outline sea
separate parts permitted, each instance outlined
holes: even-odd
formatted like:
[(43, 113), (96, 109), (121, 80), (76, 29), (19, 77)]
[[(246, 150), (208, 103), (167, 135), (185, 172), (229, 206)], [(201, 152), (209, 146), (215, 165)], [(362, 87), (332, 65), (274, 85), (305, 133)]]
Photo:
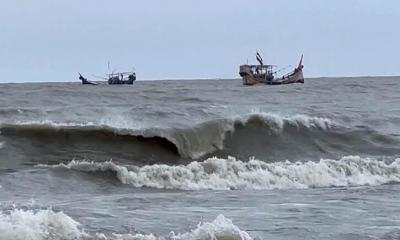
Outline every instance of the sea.
[(358, 77), (354, 78), (324, 78), (306, 79), (304, 84), (243, 86), (240, 80), (203, 80), (139, 81), (131, 85), (82, 85), (78, 82), (62, 83), (0, 83), (0, 240), (98, 239), (103, 240), (217, 240), (355, 239), (400, 239), (400, 77)]

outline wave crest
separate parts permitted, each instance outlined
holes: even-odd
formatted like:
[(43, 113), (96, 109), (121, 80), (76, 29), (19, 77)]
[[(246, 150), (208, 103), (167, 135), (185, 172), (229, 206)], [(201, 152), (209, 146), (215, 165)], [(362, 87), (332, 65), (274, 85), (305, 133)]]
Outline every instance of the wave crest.
[(337, 126), (332, 120), (328, 118), (318, 117), (314, 117), (300, 114), (294, 115), (290, 117), (283, 117), (276, 114), (272, 114), (258, 113), (256, 114), (249, 115), (242, 118), (238, 118), (235, 122), (241, 124), (245, 126), (250, 125), (259, 125), (276, 130), (281, 131), (287, 126), (292, 126), (300, 128), (316, 128), (324, 130)]
[(322, 159), (318, 162), (309, 161), (292, 163), (288, 161), (282, 162), (267, 163), (254, 159), (244, 162), (232, 157), (226, 159), (213, 157), (201, 162), (194, 161), (186, 165), (171, 166), (162, 164), (148, 165), (141, 167), (129, 165), (119, 165), (111, 161), (104, 162), (82, 161), (73, 160), (67, 164), (45, 165), (40, 166), (71, 169), (86, 172), (97, 172), (112, 171), (123, 184), (127, 184), (137, 187), (144, 187), (164, 189), (199, 190), (205, 189), (220, 190), (245, 189), (285, 189), (319, 187), (357, 186), (366, 185), (378, 185), (393, 182), (400, 182), (400, 159), (396, 159), (390, 163), (357, 156), (347, 156), (338, 160)]

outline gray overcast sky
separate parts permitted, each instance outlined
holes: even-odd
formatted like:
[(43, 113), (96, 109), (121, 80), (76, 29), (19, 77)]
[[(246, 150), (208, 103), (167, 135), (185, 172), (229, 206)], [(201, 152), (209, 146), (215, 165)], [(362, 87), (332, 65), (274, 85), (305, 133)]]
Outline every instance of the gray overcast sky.
[(393, 75), (400, 75), (400, 0), (281, 0), (277, 1), (259, 0), (145, 0), (141, 1), (129, 0), (2, 0), (0, 8), (0, 82), (37, 81), (76, 81), (78, 71), (85, 74), (104, 74), (107, 70), (107, 62), (109, 59), (114, 70), (130, 70), (134, 65), (139, 79), (216, 78), (238, 78), (238, 66), (247, 61), (256, 63), (254, 56), (256, 49), (263, 55), (265, 62), (282, 66), (297, 64), (300, 56), (304, 52), (305, 77), (328, 76)]

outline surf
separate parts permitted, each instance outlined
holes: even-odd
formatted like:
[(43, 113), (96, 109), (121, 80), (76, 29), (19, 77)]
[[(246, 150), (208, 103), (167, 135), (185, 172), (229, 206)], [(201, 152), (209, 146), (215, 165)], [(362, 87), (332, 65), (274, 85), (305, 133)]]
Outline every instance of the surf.
[(221, 214), (213, 220), (209, 222), (203, 221), (199, 222), (196, 227), (191, 228), (189, 231), (180, 233), (170, 232), (169, 236), (158, 236), (152, 233), (117, 233), (89, 232), (85, 230), (81, 223), (64, 213), (55, 211), (51, 209), (42, 210), (14, 208), (10, 210), (0, 212), (0, 231), (3, 239), (23, 240), (27, 239), (38, 240), (50, 240), (63, 239), (67, 240), (82, 239), (97, 239), (101, 240), (108, 239), (117, 239), (158, 240), (176, 239), (174, 240), (217, 239), (248, 240), (254, 239), (247, 232), (242, 230), (237, 226), (228, 218)]
[(370, 185), (377, 185), (400, 182), (400, 157), (389, 162), (357, 156), (347, 156), (340, 159), (320, 159), (319, 161), (295, 162), (284, 161), (280, 162), (267, 163), (253, 158), (248, 161), (242, 161), (233, 157), (226, 158), (228, 159), (213, 157), (202, 162), (194, 161), (186, 165), (172, 165), (158, 164), (141, 166), (119, 164), (112, 161), (101, 162), (73, 160), (67, 163), (62, 163), (54, 165), (40, 165), (36, 167), (63, 169), (91, 173), (112, 172), (121, 183), (138, 188), (173, 189), (182, 190), (242, 190), (246, 189), (255, 190), (296, 189), (330, 187), (346, 187)]

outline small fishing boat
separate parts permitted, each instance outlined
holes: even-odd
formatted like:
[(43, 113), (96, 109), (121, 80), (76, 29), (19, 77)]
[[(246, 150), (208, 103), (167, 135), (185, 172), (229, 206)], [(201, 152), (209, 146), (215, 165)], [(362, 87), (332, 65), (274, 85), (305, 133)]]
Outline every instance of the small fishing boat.
[[(106, 77), (99, 77), (105, 80), (107, 84), (112, 85), (119, 85), (123, 84), (132, 85), (136, 80), (136, 74), (133, 70), (132, 72), (113, 72), (109, 74), (106, 75)], [(90, 81), (79, 73), (79, 80), (81, 80), (83, 85), (97, 85), (97, 83)]]
[(286, 74), (280, 77), (276, 77), (277, 71), (275, 71), (275, 65), (264, 65), (261, 55), (257, 51), (256, 56), (257, 61), (261, 64), (257, 65), (250, 65), (246, 64), (240, 66), (240, 70), (239, 73), (243, 81), (243, 85), (254, 85), (258, 84), (275, 85), (287, 84), (296, 83), (304, 83), (304, 79), (302, 70), (303, 68), (302, 62), (303, 58), (303, 54), (297, 67), (293, 71)]

